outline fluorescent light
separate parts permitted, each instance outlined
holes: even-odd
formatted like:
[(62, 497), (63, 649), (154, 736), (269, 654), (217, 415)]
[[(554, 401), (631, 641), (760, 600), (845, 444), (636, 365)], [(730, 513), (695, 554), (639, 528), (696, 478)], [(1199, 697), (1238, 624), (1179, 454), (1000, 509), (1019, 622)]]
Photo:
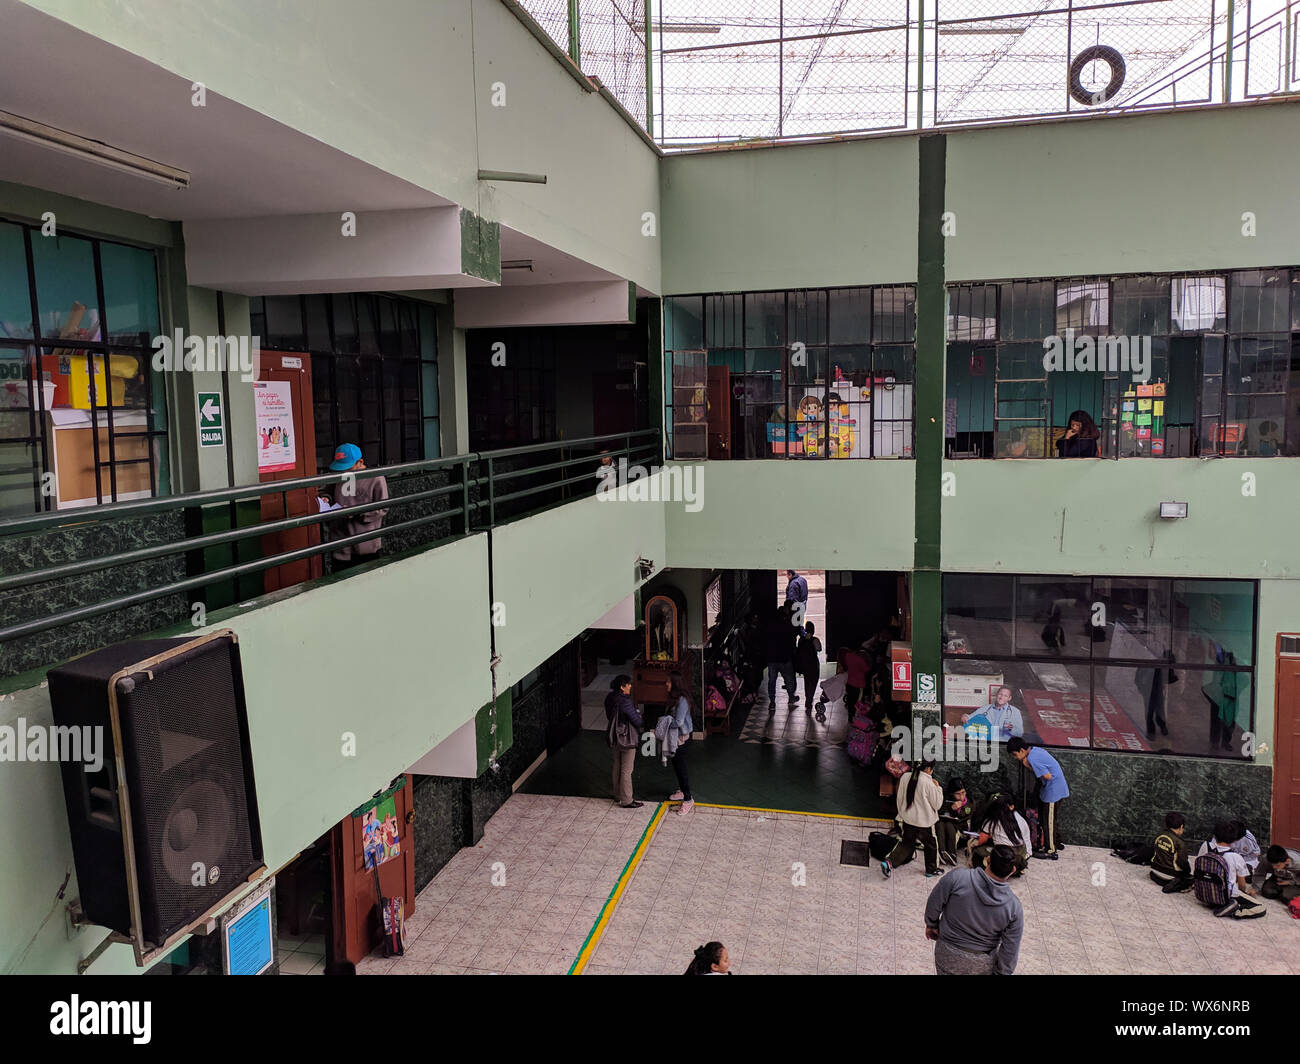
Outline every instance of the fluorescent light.
[(1169, 519), (1186, 518), (1188, 515), (1188, 503), (1184, 502), (1162, 502), (1160, 505), (1159, 514), (1162, 519)]
[(533, 269), (533, 260), (528, 259), (522, 260), (507, 260), (501, 262), (501, 270), (518, 269), (525, 269), (531, 272)]
[(939, 27), (938, 31), (939, 35), (1020, 35), (1026, 32), (1029, 26), (1021, 26), (1004, 28), (988, 27), (967, 27), (961, 26)]
[(130, 153), (102, 142), (93, 140), (8, 112), (0, 111), (0, 134), (16, 138), (111, 169), (164, 184), (177, 189), (187, 189), (190, 184), (190, 176), (187, 172), (147, 158)]

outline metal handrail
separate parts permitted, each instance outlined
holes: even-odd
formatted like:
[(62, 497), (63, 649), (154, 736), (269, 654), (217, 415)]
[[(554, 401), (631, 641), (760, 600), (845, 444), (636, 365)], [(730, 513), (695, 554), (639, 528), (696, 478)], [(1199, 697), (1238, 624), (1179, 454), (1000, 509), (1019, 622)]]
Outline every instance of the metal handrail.
[[(460, 493), (460, 504), (431, 514), (261, 558), (212, 569), (171, 583), (65, 610), (0, 628), (0, 643), (110, 613), (128, 607), (331, 552), (352, 545), (438, 521), (460, 521), (460, 531), (436, 541), (442, 543), (484, 530), (476, 526), (474, 515), (485, 508), (489, 516), (487, 529), (528, 514), (510, 514), (498, 522), (494, 505), (548, 491), (560, 491), (587, 479), (587, 475), (567, 476), (521, 491), (497, 494), (498, 482), (515, 476), (561, 470), (599, 458), (596, 453), (516, 470), (494, 470), (495, 460), (526, 454), (605, 444), (622, 444), (608, 450), (612, 457), (659, 456), (658, 431), (651, 429), (426, 460), (348, 473), (337, 473), (101, 506), (92, 510), (62, 511), (34, 517), (0, 520), (0, 536), (27, 534), (38, 531), (173, 510), (185, 510), (340, 483), (350, 476), (360, 479), (460, 468), (455, 482), (440, 487), (335, 510), (292, 516), (93, 558), (64, 563), (0, 577), (0, 591), (8, 591), (126, 565), (223, 546), (245, 540)], [(470, 490), (486, 487), (486, 499), (470, 500)], [(473, 467), (482, 462), (485, 474)]]

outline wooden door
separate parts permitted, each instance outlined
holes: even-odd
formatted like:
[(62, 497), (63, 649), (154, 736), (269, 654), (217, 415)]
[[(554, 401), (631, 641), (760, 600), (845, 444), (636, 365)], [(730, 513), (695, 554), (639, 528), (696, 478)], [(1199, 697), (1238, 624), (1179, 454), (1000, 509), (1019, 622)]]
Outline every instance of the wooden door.
[[(369, 954), (381, 941), (376, 915), (375, 871), (364, 867), (363, 818), (349, 816), (334, 829), (336, 878), (337, 888), (334, 894), (335, 959), (357, 963)], [(379, 886), (385, 898), (403, 897), (403, 918), (413, 915), (415, 905), (413, 824), (414, 820), (412, 783), (408, 775), (405, 784), (393, 796), (397, 821), (400, 826), (400, 855), (385, 861), (377, 867)]]
[[(274, 454), (275, 444), (268, 442), (263, 433), (274, 435), (274, 420), (258, 415), (257, 440), (259, 459), (259, 478), (262, 483), (317, 475), (312, 400), (311, 360), (307, 354), (263, 353), (259, 382), (277, 382), (286, 385), (292, 408), (292, 446), (286, 449), (291, 454), (280, 456)], [(261, 514), (263, 522), (317, 512), (316, 492), (306, 489), (298, 489), (284, 494), (268, 494), (262, 497)], [(268, 569), (265, 574), (265, 590), (269, 592), (319, 577), (323, 571), (322, 557), (316, 556)], [(320, 544), (320, 524), (262, 536), (264, 556)], [(280, 460), (292, 457), (292, 466)], [(262, 400), (255, 396), (260, 412)]]
[(732, 399), (729, 367), (724, 366), (708, 366), (708, 458), (714, 460), (731, 459), (731, 409)]
[[(1300, 848), (1300, 654), (1279, 652), (1277, 657), (1276, 686), (1273, 806), (1271, 842), (1291, 848)], [(1300, 644), (1300, 636), (1279, 636), (1279, 646)]]

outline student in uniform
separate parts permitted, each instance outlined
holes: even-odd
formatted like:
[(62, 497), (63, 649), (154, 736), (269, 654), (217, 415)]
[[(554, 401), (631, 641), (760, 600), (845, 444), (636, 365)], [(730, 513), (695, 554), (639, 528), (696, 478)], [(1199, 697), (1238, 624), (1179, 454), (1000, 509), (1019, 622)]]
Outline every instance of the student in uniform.
[(1296, 886), (1290, 853), (1283, 847), (1277, 844), (1270, 846), (1258, 865), (1255, 875), (1260, 881), (1260, 896), (1288, 903), (1300, 895), (1300, 886)]
[(1027, 868), (1029, 849), (1031, 845), (1030, 832), (1027, 821), (1016, 809), (1014, 797), (1004, 794), (985, 812), (983, 820), (979, 827), (980, 835), (971, 842), (970, 854), (971, 866), (977, 868), (982, 866), (991, 852), (997, 847), (1006, 847), (1014, 856), (1015, 876), (1021, 876)]
[(694, 956), (684, 975), (731, 975), (729, 954), (722, 942), (712, 941), (697, 948), (694, 952)]
[(902, 827), (902, 837), (886, 858), (880, 861), (882, 876), (889, 878), (894, 867), (901, 866), (911, 860), (918, 845), (923, 849), (926, 879), (944, 874), (938, 863), (938, 846), (935, 828), (944, 799), (943, 788), (933, 777), (934, 760), (916, 762), (914, 767), (902, 776), (898, 784), (898, 818)]
[(815, 634), (815, 624), (810, 621), (805, 623), (803, 631), (799, 636), (795, 653), (795, 667), (798, 674), (803, 678), (805, 694), (805, 712), (809, 715), (813, 713), (814, 702), (813, 698), (820, 676), (820, 653), (822, 649), (821, 641)]
[(960, 832), (969, 829), (974, 810), (963, 781), (959, 778), (954, 778), (949, 781), (945, 800), (940, 812), (936, 828), (941, 862), (956, 867), (958, 849), (964, 844), (965, 838)]
[(1165, 816), (1165, 830), (1158, 834), (1153, 843), (1154, 852), (1151, 862), (1150, 878), (1168, 893), (1183, 892), (1191, 889), (1193, 883), (1192, 872), (1187, 854), (1187, 847), (1183, 837), (1185, 830), (1185, 818), (1181, 813), (1170, 811)]
[(1257, 899), (1257, 893), (1247, 882), (1248, 867), (1244, 858), (1232, 850), (1232, 844), (1238, 841), (1236, 822), (1226, 821), (1216, 824), (1213, 838), (1203, 843), (1197, 855), (1197, 864), (1202, 856), (1212, 852), (1218, 855), (1227, 867), (1229, 900), (1227, 904), (1213, 911), (1216, 917), (1232, 916), (1239, 918), (1263, 915), (1264, 906)]
[(1023, 764), (1027, 764), (1040, 783), (1038, 807), (1040, 825), (1044, 836), (1044, 846), (1032, 852), (1033, 858), (1058, 860), (1058, 851), (1064, 848), (1059, 841), (1057, 826), (1057, 814), (1059, 803), (1070, 795), (1069, 788), (1059, 763), (1041, 747), (1033, 746), (1020, 737), (1012, 737), (1007, 744), (1007, 750)]

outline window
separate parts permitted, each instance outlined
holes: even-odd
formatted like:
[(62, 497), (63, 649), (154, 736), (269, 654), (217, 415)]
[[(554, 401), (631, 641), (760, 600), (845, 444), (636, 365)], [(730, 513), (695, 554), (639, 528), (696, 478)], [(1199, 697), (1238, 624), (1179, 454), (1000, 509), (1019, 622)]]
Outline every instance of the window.
[[(1300, 319), (1298, 270), (1272, 269), (1180, 277), (1151, 275), (954, 285), (949, 288), (946, 435), (949, 457), (1163, 457), (1300, 455), (1300, 379)], [(1096, 432), (1093, 447), (1063, 444), (1069, 423), (1080, 420), (1087, 440)]]
[(0, 516), (156, 496), (167, 491), (165, 386), (152, 364), (153, 338), (161, 333), (156, 256), (152, 250), (64, 233), (47, 238), (32, 226), (0, 221)]
[(743, 459), (911, 457), (913, 450), (913, 397), (915, 350), (915, 294), (911, 285), (674, 297), (664, 301), (665, 364), (669, 430), (675, 456), (705, 457), (707, 449), (709, 387), (730, 406), (712, 427), (730, 425), (729, 454)]
[[(954, 727), (995, 723), (1003, 740), (1015, 733), (1041, 745), (1249, 759), (1243, 735), (1253, 727), (1253, 691), (1255, 584), (1251, 581), (981, 574), (944, 574), (944, 721)], [(991, 710), (1003, 686), (1011, 688), (1010, 709)]]
[(318, 467), (325, 468), (339, 442), (356, 442), (370, 466), (391, 465), (440, 455), (437, 377), (437, 341), (435, 309), (430, 305), (380, 295), (354, 294), (255, 297), (250, 304), (252, 328), (266, 349), (309, 353), (311, 357), (314, 421)]

